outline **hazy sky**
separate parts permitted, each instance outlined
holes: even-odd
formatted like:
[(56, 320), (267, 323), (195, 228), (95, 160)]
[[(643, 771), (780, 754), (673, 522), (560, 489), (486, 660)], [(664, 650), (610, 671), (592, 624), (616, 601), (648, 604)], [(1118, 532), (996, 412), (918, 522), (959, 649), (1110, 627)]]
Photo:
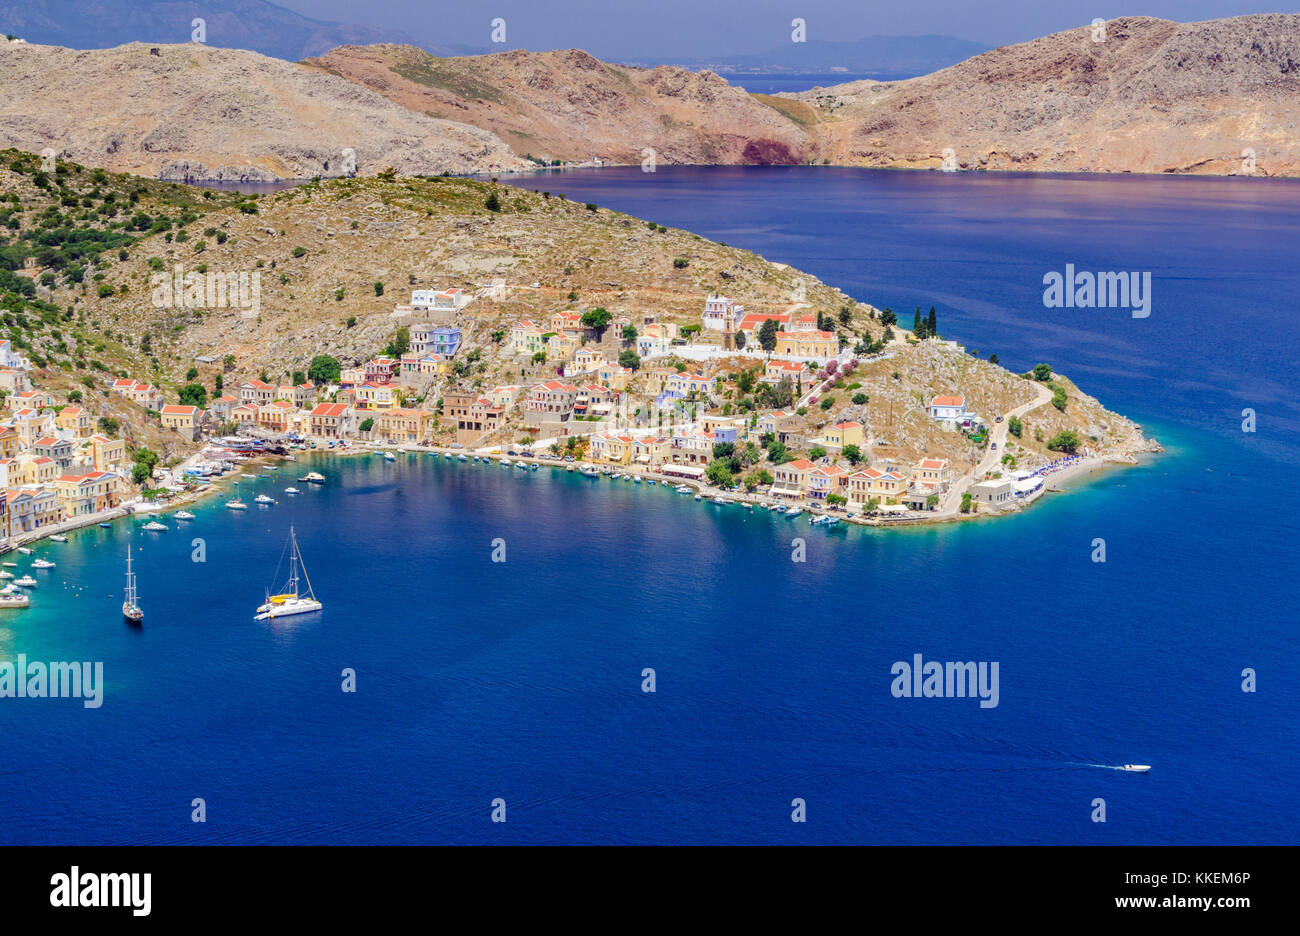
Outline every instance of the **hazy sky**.
[(1001, 46), (1088, 23), (1097, 16), (1146, 15), (1187, 22), (1251, 13), (1300, 12), (1300, 0), (1092, 0), (1085, 3), (1051, 0), (723, 0), (485, 0), (481, 3), (403, 0), (271, 0), (305, 15), (344, 22), (362, 21), (403, 30), (426, 45), (490, 46), (490, 20), (500, 16), (507, 21), (507, 48), (542, 49), (580, 47), (605, 58), (703, 56), (763, 51), (790, 41), (790, 21), (796, 16), (807, 20), (808, 39), (857, 39), (869, 35), (942, 34)]

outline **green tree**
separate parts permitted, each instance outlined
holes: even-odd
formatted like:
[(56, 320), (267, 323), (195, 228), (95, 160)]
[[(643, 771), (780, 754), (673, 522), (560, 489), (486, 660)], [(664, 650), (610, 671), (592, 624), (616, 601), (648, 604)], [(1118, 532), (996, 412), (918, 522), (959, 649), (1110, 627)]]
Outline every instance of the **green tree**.
[(1064, 452), (1070, 454), (1076, 453), (1080, 445), (1080, 439), (1075, 431), (1066, 429), (1059, 432), (1048, 441), (1047, 446), (1050, 450)]
[(641, 358), (636, 352), (631, 349), (625, 349), (619, 355), (618, 362), (621, 366), (634, 371), (640, 368)]
[(298, 370), (293, 370), (291, 377), (291, 382), (294, 386), (298, 386), (306, 382), (307, 378), (305, 372)]
[(869, 401), (869, 396), (865, 393), (861, 392), (857, 392), (851, 398), (854, 405), (866, 405)]
[(927, 333), (929, 337), (938, 337), (937, 326), (937, 319), (935, 306), (931, 306), (928, 316), (927, 329)]
[(859, 446), (855, 444), (849, 444), (844, 446), (842, 453), (843, 457), (852, 465), (855, 466), (863, 460), (863, 456)]
[(370, 432), (374, 424), (374, 418), (367, 418), (361, 422), (358, 428), (360, 432), (366, 433)]
[(630, 342), (635, 341), (638, 336), (637, 329), (629, 323), (622, 328), (622, 340)]
[(383, 296), (384, 292), (384, 284), (380, 281), (376, 281), (373, 285), (375, 295), (378, 297)]
[(495, 213), (501, 211), (501, 202), (495, 189), (490, 192), (484, 203), (485, 207), (490, 211)]
[(827, 455), (827, 451), (824, 447), (818, 446), (814, 446), (809, 452), (809, 458), (815, 461), (823, 458)]
[(584, 312), (581, 318), (581, 322), (584, 327), (593, 329), (600, 337), (608, 327), (613, 317), (604, 307), (597, 307)]
[(960, 505), (960, 512), (964, 514), (970, 513), (972, 511), (973, 503), (972, 495), (968, 492), (963, 492)]
[(191, 381), (197, 378), (199, 373), (198, 369), (195, 367), (190, 367), (187, 371), (185, 377), (186, 381)]
[(733, 336), (735, 345), (737, 349), (744, 349), (747, 339), (744, 332), (737, 330)]
[(314, 356), (309, 366), (307, 375), (310, 380), (318, 385), (331, 384), (337, 383), (341, 378), (341, 366), (338, 360), (332, 356), (327, 354)]
[(712, 462), (708, 467), (706, 475), (711, 483), (722, 488), (729, 488), (735, 483), (727, 461), (718, 460)]
[(1067, 393), (1063, 387), (1058, 385), (1053, 387), (1053, 396), (1052, 403), (1054, 407), (1061, 411), (1065, 410), (1068, 400)]
[(195, 382), (184, 385), (179, 392), (179, 402), (183, 405), (187, 405), (196, 406), (201, 408), (206, 406), (207, 398), (207, 389), (200, 383)]
[(1034, 379), (1040, 382), (1046, 382), (1052, 377), (1052, 369), (1050, 365), (1043, 363), (1039, 363), (1033, 369), (1033, 375)]
[(1023, 425), (1021, 419), (1017, 416), (1011, 416), (1008, 421), (1008, 430), (1010, 434), (1018, 438), (1022, 437)]
[(842, 495), (833, 493), (827, 495), (826, 500), (827, 504), (833, 506), (844, 506), (847, 502), (847, 498)]
[(771, 352), (776, 348), (778, 329), (778, 325), (776, 321), (772, 319), (766, 319), (759, 328), (758, 336), (760, 347), (766, 352)]
[(410, 331), (409, 326), (400, 326), (396, 331), (394, 339), (385, 347), (384, 353), (387, 357), (398, 359), (410, 349)]
[(887, 308), (880, 313), (880, 322), (886, 326), (894, 326), (897, 322), (897, 316), (891, 309)]

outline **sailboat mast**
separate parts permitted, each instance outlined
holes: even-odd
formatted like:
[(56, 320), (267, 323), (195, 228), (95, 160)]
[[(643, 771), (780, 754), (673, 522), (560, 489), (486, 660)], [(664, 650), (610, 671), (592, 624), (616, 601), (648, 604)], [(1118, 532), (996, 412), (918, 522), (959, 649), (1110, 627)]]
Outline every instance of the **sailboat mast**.
[(290, 535), (291, 541), (291, 570), (290, 581), (292, 593), (296, 596), (298, 592), (297, 558), (298, 552), (294, 530), (291, 525)]

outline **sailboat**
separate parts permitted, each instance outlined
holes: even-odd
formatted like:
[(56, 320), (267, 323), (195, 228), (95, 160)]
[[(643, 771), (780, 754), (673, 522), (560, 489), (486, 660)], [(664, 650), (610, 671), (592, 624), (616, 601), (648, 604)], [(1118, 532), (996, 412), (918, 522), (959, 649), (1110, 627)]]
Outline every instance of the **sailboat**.
[[(290, 556), (290, 576), (279, 594), (271, 595), (268, 590), (266, 602), (257, 608), (255, 620), (265, 620), (322, 610), (322, 604), (315, 598), (296, 539), (293, 527), (291, 525), (287, 546)], [(306, 595), (299, 594), (299, 564), (303, 565), (302, 578), (306, 585)]]
[(143, 612), (139, 605), (136, 584), (136, 577), (132, 570), (130, 549), (128, 546), (127, 567), (126, 575), (127, 581), (125, 598), (122, 607), (123, 618), (130, 624), (139, 624), (143, 618)]

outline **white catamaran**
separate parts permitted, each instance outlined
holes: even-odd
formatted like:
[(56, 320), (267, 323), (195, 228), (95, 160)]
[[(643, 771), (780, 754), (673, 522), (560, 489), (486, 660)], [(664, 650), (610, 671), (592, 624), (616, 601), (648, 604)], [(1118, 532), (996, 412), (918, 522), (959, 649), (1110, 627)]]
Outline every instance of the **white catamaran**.
[[(290, 558), (290, 572), (288, 580), (280, 593), (272, 595), (268, 590), (266, 602), (257, 609), (255, 620), (268, 620), (293, 615), (321, 611), (323, 606), (315, 597), (299, 549), (293, 527), (291, 525), (287, 547)], [(306, 595), (299, 593), (299, 568), (302, 564), (302, 579), (306, 584)]]
[(143, 618), (143, 612), (139, 605), (136, 584), (136, 577), (132, 570), (130, 549), (128, 546), (127, 566), (126, 577), (127, 581), (125, 597), (122, 607), (122, 612), (125, 620), (132, 624), (139, 624)]

